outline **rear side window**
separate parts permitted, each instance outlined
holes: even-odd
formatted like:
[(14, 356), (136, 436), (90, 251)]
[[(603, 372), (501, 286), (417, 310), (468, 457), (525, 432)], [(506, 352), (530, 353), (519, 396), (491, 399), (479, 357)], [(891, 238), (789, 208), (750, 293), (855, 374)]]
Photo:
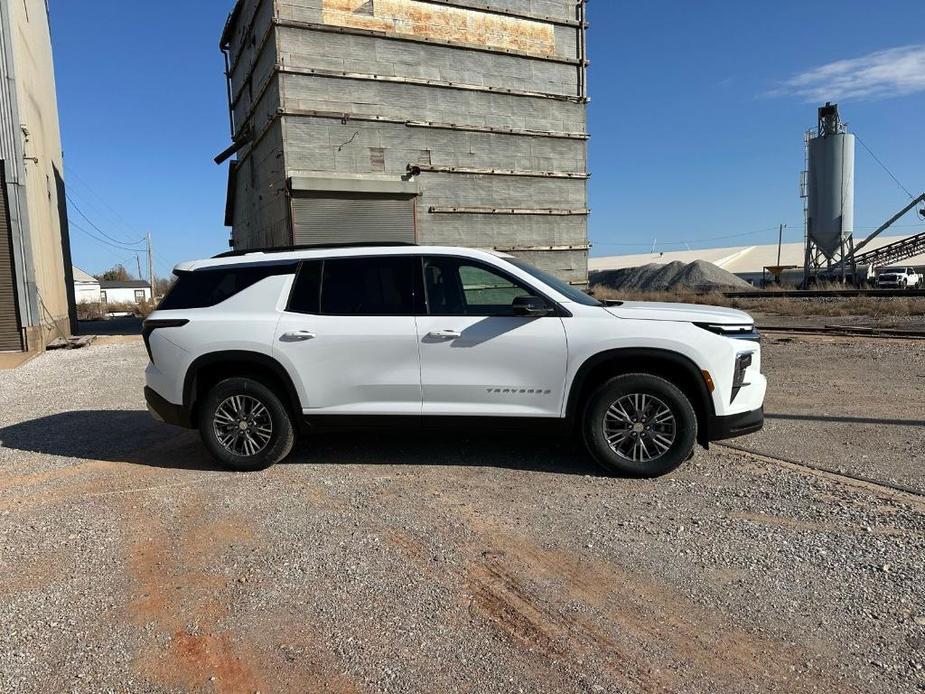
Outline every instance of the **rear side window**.
[(158, 310), (168, 310), (201, 308), (214, 306), (270, 276), (294, 273), (296, 267), (294, 263), (229, 266), (214, 269), (180, 272), (174, 285), (158, 306)]
[(295, 281), (287, 310), (298, 313), (313, 314), (320, 314), (320, 302), (321, 280), (323, 261), (306, 261), (301, 264)]
[(417, 307), (423, 304), (423, 292), (418, 287), (420, 272), (420, 259), (408, 257), (378, 257), (374, 258), (346, 258), (324, 260), (320, 301), (320, 313), (328, 315), (355, 315), (378, 316), (415, 315)]

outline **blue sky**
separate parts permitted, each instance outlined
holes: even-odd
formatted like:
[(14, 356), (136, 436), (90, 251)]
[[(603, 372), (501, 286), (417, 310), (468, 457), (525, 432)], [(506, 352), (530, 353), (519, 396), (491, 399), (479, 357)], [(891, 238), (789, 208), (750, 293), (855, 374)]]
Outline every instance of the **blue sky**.
[[(817, 0), (734, 3), (726, 0), (598, 0), (589, 4), (591, 74), (591, 235), (595, 256), (643, 252), (656, 241), (660, 250), (771, 242), (777, 239), (777, 223), (789, 223), (786, 240), (802, 238), (798, 176), (803, 164), (802, 132), (814, 124), (816, 107), (828, 98), (838, 101), (851, 128), (915, 195), (925, 190), (925, 38), (925, 4), (918, 0), (843, 0), (837, 7)], [(134, 268), (134, 246), (107, 247), (87, 234), (132, 242), (151, 230), (155, 243), (156, 271), (163, 276), (178, 261), (226, 250), (228, 231), (223, 225), (226, 171), (210, 160), (229, 143), (222, 59), (216, 44), (232, 0), (143, 3), (105, 0), (83, 3), (50, 1), (67, 185), (74, 202), (90, 221), (71, 208), (74, 263), (94, 273), (121, 261)], [(873, 228), (901, 207), (908, 198), (862, 147), (858, 147), (856, 235)], [(925, 230), (909, 215), (897, 232)]]

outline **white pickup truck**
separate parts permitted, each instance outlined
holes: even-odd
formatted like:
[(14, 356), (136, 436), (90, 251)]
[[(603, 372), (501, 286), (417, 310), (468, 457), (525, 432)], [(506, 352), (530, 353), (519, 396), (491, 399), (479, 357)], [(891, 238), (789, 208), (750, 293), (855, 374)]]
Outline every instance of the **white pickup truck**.
[(899, 289), (914, 288), (921, 288), (922, 277), (912, 268), (900, 267), (902, 268), (888, 268), (884, 270), (878, 275), (877, 282), (877, 288), (895, 288)]

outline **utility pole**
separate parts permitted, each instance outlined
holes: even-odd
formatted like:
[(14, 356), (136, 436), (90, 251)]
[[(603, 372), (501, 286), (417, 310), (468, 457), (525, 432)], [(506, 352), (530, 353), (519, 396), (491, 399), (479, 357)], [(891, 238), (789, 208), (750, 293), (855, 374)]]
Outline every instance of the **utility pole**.
[(785, 224), (781, 224), (779, 230), (779, 241), (777, 259), (777, 266), (779, 267), (781, 263), (781, 258), (782, 238), (783, 230), (788, 226)]
[(141, 269), (140, 258), (138, 254), (135, 255), (136, 259), (137, 275), (139, 279), (143, 279), (143, 275)]
[(155, 295), (155, 283), (156, 279), (154, 273), (154, 263), (151, 236), (150, 232), (146, 234), (148, 262), (148, 276), (151, 292), (151, 298), (154, 299)]

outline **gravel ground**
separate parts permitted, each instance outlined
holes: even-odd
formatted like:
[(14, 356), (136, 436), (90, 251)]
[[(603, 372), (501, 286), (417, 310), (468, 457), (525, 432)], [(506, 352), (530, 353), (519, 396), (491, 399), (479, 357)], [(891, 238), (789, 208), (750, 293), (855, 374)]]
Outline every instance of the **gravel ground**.
[(813, 462), (830, 469), (908, 486), (925, 494), (925, 341), (908, 341), (812, 336), (788, 337), (770, 336), (765, 339), (764, 365), (771, 381), (766, 402), (767, 422), (764, 430), (742, 441), (742, 445), (772, 455)]
[[(290, 463), (250, 476), (214, 471), (193, 434), (154, 423), (143, 411), (140, 393), (145, 352), (136, 337), (83, 350), (46, 354), (0, 376), (0, 691), (638, 692), (913, 692), (925, 690), (925, 498), (778, 465), (716, 446), (666, 479), (643, 481), (600, 477), (578, 448), (567, 442), (435, 436), (328, 435), (303, 443)], [(898, 341), (788, 343), (774, 338), (767, 347), (771, 413), (861, 413), (870, 418), (922, 418), (922, 409), (884, 410), (892, 389), (913, 384), (923, 362)], [(849, 441), (871, 475), (915, 481), (915, 464), (892, 465), (901, 451), (863, 429), (829, 421), (778, 419), (743, 445), (820, 462), (826, 449), (817, 440)], [(838, 362), (853, 375), (834, 390), (824, 365)], [(916, 443), (908, 450), (921, 457), (922, 427), (890, 425)], [(880, 377), (892, 379), (876, 399), (861, 384)], [(827, 393), (807, 403), (806, 392)]]

